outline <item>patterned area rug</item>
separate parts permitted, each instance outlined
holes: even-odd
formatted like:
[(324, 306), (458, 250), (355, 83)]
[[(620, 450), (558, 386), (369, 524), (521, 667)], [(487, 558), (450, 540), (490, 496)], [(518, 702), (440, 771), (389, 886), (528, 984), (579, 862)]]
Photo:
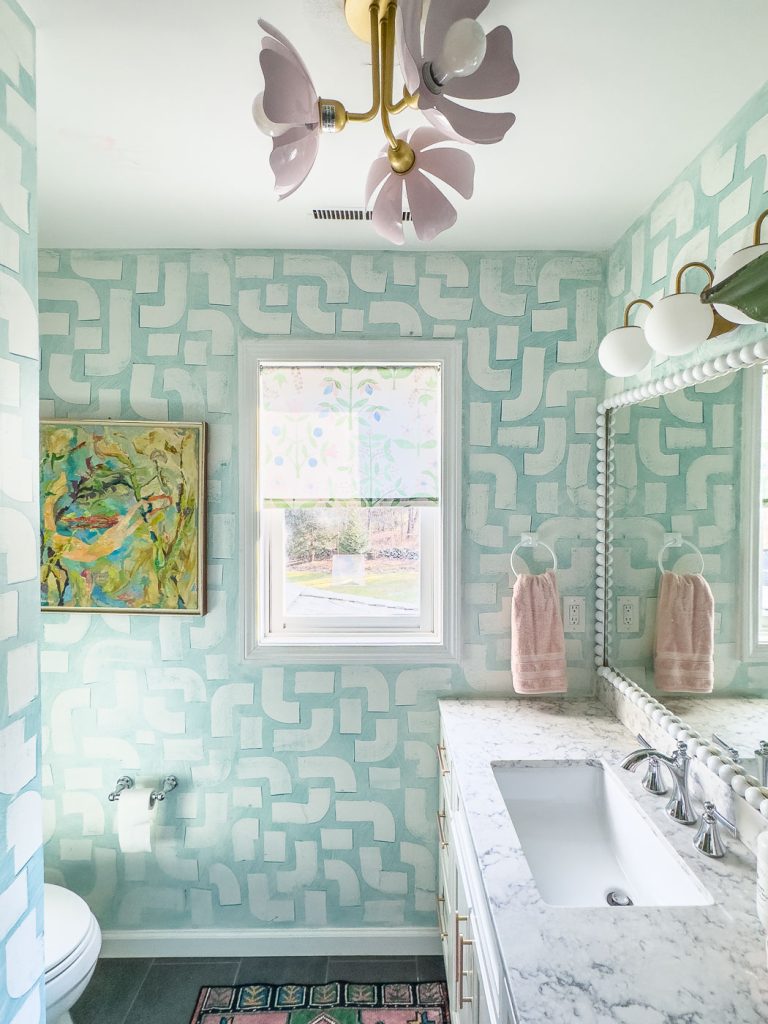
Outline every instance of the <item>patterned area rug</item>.
[(362, 983), (328, 982), (323, 984), (307, 985), (293, 984), (276, 986), (265, 984), (202, 988), (190, 1024), (449, 1024), (448, 995), (445, 982), (401, 983)]

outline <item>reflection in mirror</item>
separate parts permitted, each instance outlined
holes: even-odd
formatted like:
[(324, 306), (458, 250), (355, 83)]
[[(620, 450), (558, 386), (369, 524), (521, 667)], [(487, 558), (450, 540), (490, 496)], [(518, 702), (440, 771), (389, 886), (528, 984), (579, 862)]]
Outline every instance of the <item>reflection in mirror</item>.
[(733, 760), (744, 767), (747, 773), (756, 777), (762, 786), (768, 785), (768, 707), (763, 698), (732, 698), (665, 696), (664, 703), (669, 710), (704, 736), (709, 738)]
[[(655, 695), (678, 717), (706, 737), (716, 734), (736, 752), (749, 773), (761, 777), (755, 751), (768, 734), (768, 646), (765, 628), (768, 618), (768, 541), (766, 526), (768, 496), (760, 478), (767, 479), (768, 444), (762, 444), (761, 397), (766, 374), (760, 365), (608, 412), (609, 430), (613, 442), (614, 478), (608, 514), (612, 542), (613, 596), (607, 611), (606, 664)], [(701, 644), (681, 642), (675, 655), (685, 671), (669, 675), (663, 659), (670, 633), (700, 628), (707, 614), (699, 615), (697, 600), (709, 590), (713, 601), (713, 674), (704, 682)], [(662, 564), (664, 570), (688, 580), (700, 590), (684, 591), (658, 620)], [(693, 598), (693, 606), (684, 606), (686, 595)], [(699, 657), (681, 658), (690, 650)]]

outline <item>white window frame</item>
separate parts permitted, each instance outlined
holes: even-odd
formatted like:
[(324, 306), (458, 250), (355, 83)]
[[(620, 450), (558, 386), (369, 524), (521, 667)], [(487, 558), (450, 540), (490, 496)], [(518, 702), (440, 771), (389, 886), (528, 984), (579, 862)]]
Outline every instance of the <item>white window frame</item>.
[(763, 403), (763, 375), (765, 371), (763, 363), (742, 370), (744, 380), (742, 408), (741, 479), (740, 493), (742, 513), (740, 519), (743, 532), (741, 547), (741, 588), (739, 604), (739, 632), (740, 660), (748, 662), (765, 661), (768, 657), (768, 640), (760, 641), (760, 627), (761, 545), (760, 541), (761, 455), (762, 421), (768, 412)]
[[(243, 654), (247, 660), (325, 663), (331, 662), (436, 663), (458, 660), (460, 595), (461, 393), (461, 345), (457, 340), (331, 341), (266, 341), (245, 338), (239, 347), (240, 509), (242, 566), (240, 592), (243, 621)], [(258, 492), (258, 379), (260, 363), (312, 362), (384, 365), (423, 362), (439, 363), (442, 394), (442, 488), (440, 509), (420, 508), (422, 525), (430, 530), (430, 519), (439, 521), (434, 527), (440, 534), (438, 545), (422, 545), (422, 602), (422, 619), (418, 625), (387, 620), (374, 631), (370, 619), (356, 623), (353, 643), (340, 639), (341, 628), (323, 624), (321, 633), (303, 635), (281, 628), (275, 637), (276, 616), (269, 609), (282, 607), (279, 581), (269, 578), (268, 565), (282, 562), (281, 514), (279, 510), (260, 510)], [(438, 553), (430, 565), (431, 551)]]

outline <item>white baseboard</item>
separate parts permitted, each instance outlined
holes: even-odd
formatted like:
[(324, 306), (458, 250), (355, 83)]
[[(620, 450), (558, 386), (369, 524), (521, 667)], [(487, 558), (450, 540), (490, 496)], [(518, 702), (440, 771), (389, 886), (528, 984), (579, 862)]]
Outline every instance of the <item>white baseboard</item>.
[(299, 956), (387, 956), (442, 955), (439, 931), (435, 928), (414, 927), (397, 929), (393, 928), (248, 929), (104, 930), (101, 958), (220, 957)]

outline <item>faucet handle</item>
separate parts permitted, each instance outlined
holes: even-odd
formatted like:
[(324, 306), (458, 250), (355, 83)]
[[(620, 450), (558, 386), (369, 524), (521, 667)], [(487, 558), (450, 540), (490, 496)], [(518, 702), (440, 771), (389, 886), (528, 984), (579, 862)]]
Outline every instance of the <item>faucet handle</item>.
[(714, 858), (722, 858), (727, 851), (719, 835), (718, 824), (725, 826), (734, 838), (738, 835), (736, 827), (731, 821), (723, 816), (716, 808), (713, 802), (705, 801), (701, 820), (693, 843), (694, 847), (707, 856)]
[(727, 755), (735, 764), (739, 764), (741, 760), (739, 750), (727, 742), (719, 735), (713, 732), (711, 737), (713, 742), (721, 747)]
[(722, 814), (711, 801), (706, 801), (704, 804), (704, 811), (713, 813), (717, 821), (727, 829), (734, 838), (738, 838), (738, 831), (736, 825)]
[(645, 775), (642, 781), (642, 786), (648, 791), (657, 795), (665, 795), (668, 791), (668, 787), (664, 780), (661, 763), (656, 755), (652, 755), (648, 757), (648, 767)]

